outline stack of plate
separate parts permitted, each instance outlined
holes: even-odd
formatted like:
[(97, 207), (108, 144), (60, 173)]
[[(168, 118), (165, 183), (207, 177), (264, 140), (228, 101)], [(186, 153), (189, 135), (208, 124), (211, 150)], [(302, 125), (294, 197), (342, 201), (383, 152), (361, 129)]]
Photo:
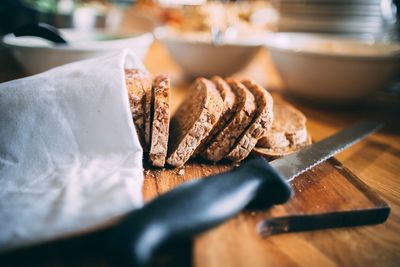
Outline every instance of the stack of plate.
[(278, 26), (278, 31), (303, 32), (315, 32), (330, 33), (353, 34), (380, 36), (389, 35), (395, 31), (396, 17), (396, 8), (392, 0), (278, 0), (276, 2), (280, 15)]

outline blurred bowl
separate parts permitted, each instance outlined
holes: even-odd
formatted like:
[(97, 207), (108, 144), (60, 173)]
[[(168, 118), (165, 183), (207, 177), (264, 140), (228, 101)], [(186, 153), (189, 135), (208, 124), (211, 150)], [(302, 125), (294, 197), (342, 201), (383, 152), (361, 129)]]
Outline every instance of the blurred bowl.
[(176, 34), (172, 34), (164, 27), (160, 27), (155, 30), (156, 38), (166, 45), (168, 52), (172, 57), (181, 67), (186, 75), (193, 78), (201, 76), (206, 77), (210, 77), (214, 75), (225, 77), (241, 70), (251, 61), (262, 46), (262, 42), (248, 39), (244, 41), (228, 41), (220, 45), (213, 44), (208, 36), (190, 35), (180, 36)]
[(334, 102), (349, 102), (359, 100), (378, 90), (385, 89), (396, 77), (400, 77), (400, 43), (390, 43), (370, 42), (336, 36), (317, 34), (278, 33), (269, 37), (266, 46), (276, 67), (280, 73), (286, 90), (303, 97), (315, 100)]
[(153, 41), (153, 35), (150, 33), (144, 33), (133, 36), (128, 36), (108, 33), (103, 31), (81, 32), (71, 29), (60, 29), (61, 33), (68, 42), (68, 45), (56, 45), (46, 40), (35, 37), (15, 37), (14, 34), (7, 34), (2, 38), (2, 42), (6, 47), (10, 48), (12, 53), (27, 74), (32, 74), (39, 73), (54, 67), (76, 61), (102, 55), (127, 48), (131, 49), (136, 53), (139, 58), (143, 60), (149, 48)]

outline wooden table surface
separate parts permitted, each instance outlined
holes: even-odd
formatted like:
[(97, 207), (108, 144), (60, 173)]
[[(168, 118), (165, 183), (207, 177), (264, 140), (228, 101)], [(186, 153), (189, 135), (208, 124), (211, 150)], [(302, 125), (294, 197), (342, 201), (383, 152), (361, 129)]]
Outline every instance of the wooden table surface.
[[(386, 125), (383, 130), (340, 154), (336, 157), (340, 162), (380, 195), (391, 207), (391, 213), (386, 223), (379, 225), (325, 230), (277, 235), (263, 239), (257, 235), (256, 230), (248, 225), (241, 215), (218, 227), (199, 236), (195, 240), (193, 252), (193, 262), (195, 267), (240, 266), (247, 267), (270, 266), (399, 266), (400, 260), (400, 114), (400, 107), (377, 102), (372, 100), (365, 104), (360, 104), (349, 107), (336, 107), (312, 104), (285, 96), (285, 98), (305, 113), (308, 119), (308, 128), (313, 137), (317, 141), (360, 119), (372, 118), (384, 121)], [(145, 62), (148, 69), (155, 74), (166, 73), (171, 75), (174, 87), (172, 92), (173, 110), (182, 101), (187, 85), (179, 68), (169, 57), (164, 47), (157, 43), (152, 46)], [(250, 77), (271, 88), (278, 88), (282, 86), (278, 75), (271, 65), (265, 52), (260, 52), (256, 59), (242, 72), (236, 76)], [(107, 266), (101, 257), (88, 259), (82, 254), (67, 257), (63, 254), (58, 258), (48, 255), (49, 260), (43, 259), (40, 262), (47, 266)], [(3, 55), (0, 67), (0, 82), (23, 76), (22, 72), (9, 57)], [(283, 97), (279, 90), (274, 96)]]

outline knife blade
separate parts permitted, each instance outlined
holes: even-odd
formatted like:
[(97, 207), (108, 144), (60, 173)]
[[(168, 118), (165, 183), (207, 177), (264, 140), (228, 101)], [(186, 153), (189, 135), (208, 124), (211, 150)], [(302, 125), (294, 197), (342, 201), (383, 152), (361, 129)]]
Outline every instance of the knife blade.
[(249, 207), (266, 208), (272, 205), (285, 203), (291, 196), (293, 192), (289, 182), (297, 176), (302, 173), (362, 139), (382, 127), (381, 123), (370, 121), (362, 121), (328, 138), (304, 148), (300, 151), (269, 163), (263, 157), (256, 157), (246, 161), (234, 170), (194, 181), (187, 182), (147, 203), (143, 208), (134, 211), (129, 214), (116, 226), (109, 233), (108, 248), (110, 263), (115, 266), (154, 266), (154, 260), (163, 247), (169, 247), (185, 243), (195, 235), (222, 223), (236, 215), (242, 210)]
[(274, 168), (289, 181), (293, 180), (296, 177), (331, 157), (361, 140), (367, 136), (383, 127), (383, 123), (372, 121), (360, 121), (334, 135), (312, 145), (306, 147), (296, 152), (270, 162), (270, 165)]

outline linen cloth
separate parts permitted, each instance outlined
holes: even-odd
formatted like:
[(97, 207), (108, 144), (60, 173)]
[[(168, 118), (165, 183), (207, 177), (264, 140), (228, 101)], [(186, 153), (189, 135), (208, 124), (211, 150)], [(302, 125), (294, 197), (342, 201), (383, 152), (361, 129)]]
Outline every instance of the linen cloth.
[(142, 150), (132, 120), (124, 78), (124, 68), (145, 69), (142, 63), (129, 49), (102, 57), (73, 63), (58, 67), (37, 75), (0, 84), (0, 252), (88, 230), (110, 221), (142, 205), (142, 185), (143, 181), (142, 160)]

